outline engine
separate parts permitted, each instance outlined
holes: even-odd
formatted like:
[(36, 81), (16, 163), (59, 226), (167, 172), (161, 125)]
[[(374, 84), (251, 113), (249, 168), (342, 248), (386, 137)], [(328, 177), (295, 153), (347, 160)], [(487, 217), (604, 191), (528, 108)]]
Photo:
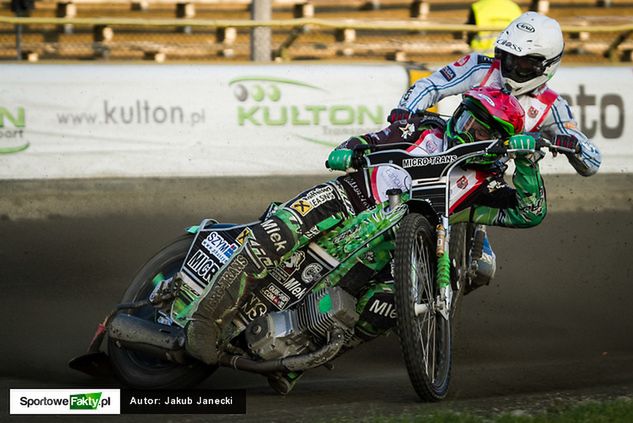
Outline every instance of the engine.
[(277, 359), (299, 354), (316, 346), (322, 345), (327, 341), (328, 333), (336, 327), (344, 331), (346, 341), (353, 336), (355, 323), (360, 319), (356, 309), (356, 299), (339, 287), (323, 289), (308, 295), (303, 303), (295, 309), (269, 313), (254, 320), (247, 327), (245, 333), (247, 343), (250, 350), (265, 360)]

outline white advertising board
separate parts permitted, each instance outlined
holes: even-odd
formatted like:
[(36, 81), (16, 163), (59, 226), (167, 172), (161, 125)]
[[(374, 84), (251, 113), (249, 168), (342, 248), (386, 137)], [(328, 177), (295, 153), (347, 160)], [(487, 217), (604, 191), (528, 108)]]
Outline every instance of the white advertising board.
[(275, 174), (306, 174), (324, 172), (324, 161), (332, 148), (351, 136), (383, 128), (388, 113), (408, 84), (408, 75), (403, 67), (396, 65), (276, 65), (266, 66), (178, 65), (156, 66), (130, 65), (2, 65), (0, 73), (0, 179), (153, 176), (207, 176)]
[[(409, 85), (407, 71), (399, 65), (198, 65), (91, 65), (0, 65), (0, 179), (31, 179), (93, 177), (285, 175), (324, 173), (323, 164), (330, 150), (348, 137), (376, 130), (385, 125), (385, 117)], [(567, 98), (582, 130), (592, 138), (604, 154), (601, 172), (633, 172), (633, 69), (621, 67), (561, 68), (550, 85)], [(541, 163), (545, 173), (573, 173), (564, 157), (548, 158)], [(460, 100), (456, 95), (440, 102), (440, 112), (449, 115)]]
[[(633, 173), (633, 67), (591, 67), (563, 68), (559, 69), (554, 78), (550, 81), (549, 86), (564, 97), (570, 105), (579, 127), (601, 150), (603, 160), (600, 172), (617, 173)], [(555, 159), (548, 155), (541, 163), (543, 173), (574, 173), (575, 171), (562, 155)], [(459, 103), (460, 97), (454, 96), (439, 102), (439, 113), (450, 115)]]

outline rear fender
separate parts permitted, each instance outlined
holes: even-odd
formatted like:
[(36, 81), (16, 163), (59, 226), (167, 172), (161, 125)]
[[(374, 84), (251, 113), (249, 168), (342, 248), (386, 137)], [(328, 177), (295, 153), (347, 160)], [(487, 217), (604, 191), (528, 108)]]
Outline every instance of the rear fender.
[(190, 234), (196, 234), (201, 228), (205, 228), (209, 226), (214, 226), (219, 229), (224, 228), (228, 228), (236, 225), (237, 224), (220, 223), (214, 219), (204, 219), (199, 225), (195, 225), (185, 228), (185, 231)]

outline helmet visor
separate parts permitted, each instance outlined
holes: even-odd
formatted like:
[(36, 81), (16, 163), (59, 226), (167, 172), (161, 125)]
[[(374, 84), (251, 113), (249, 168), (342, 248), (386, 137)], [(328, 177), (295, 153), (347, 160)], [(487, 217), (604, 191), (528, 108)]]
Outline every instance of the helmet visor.
[(495, 130), (491, 126), (479, 119), (469, 110), (463, 109), (462, 113), (454, 120), (453, 131), (456, 136), (460, 138), (462, 142), (472, 142), (491, 139), (497, 135)]
[(547, 66), (549, 65), (543, 56), (537, 55), (517, 56), (497, 48), (495, 51), (495, 57), (501, 61), (501, 71), (503, 76), (519, 83), (525, 82), (543, 75)]

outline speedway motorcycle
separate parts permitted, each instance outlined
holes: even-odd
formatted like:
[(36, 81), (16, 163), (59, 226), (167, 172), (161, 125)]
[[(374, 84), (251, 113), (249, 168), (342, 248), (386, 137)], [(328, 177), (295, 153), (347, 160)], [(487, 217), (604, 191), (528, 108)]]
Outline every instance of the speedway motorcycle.
[[(408, 171), (412, 182), (411, 192), (390, 191), (389, 200), (342, 222), (335, 222), (309, 245), (295, 251), (291, 257), (255, 284), (236, 316), (224, 329), (219, 343), (220, 353), (218, 366), (208, 366), (186, 354), (185, 348), (187, 315), (197, 299), (219, 269), (238, 248), (249, 230), (246, 225), (226, 224), (207, 219), (161, 250), (142, 267), (114, 310), (99, 326), (87, 354), (70, 361), (70, 367), (87, 373), (96, 374), (100, 362), (108, 362), (118, 379), (126, 386), (144, 389), (192, 387), (222, 366), (266, 375), (275, 389), (273, 375), (297, 373), (320, 366), (328, 366), (332, 359), (361, 342), (354, 332), (359, 320), (359, 300), (339, 286), (354, 263), (371, 255), (375, 270), (392, 264), (397, 330), (411, 383), (422, 401), (436, 401), (445, 397), (449, 389), (452, 361), (452, 324), (463, 294), (475, 276), (477, 259), (481, 257), (483, 238), (470, 223), (450, 225), (450, 215), (488, 182), (489, 173), (465, 169), (464, 163), (483, 155), (495, 155), (501, 163), (518, 151), (506, 149), (507, 141), (491, 140), (459, 145), (441, 153), (417, 157), (393, 146), (359, 146), (371, 150), (358, 153), (359, 167), (392, 166)], [(546, 140), (539, 140), (537, 147), (563, 151)], [(273, 203), (261, 220), (272, 214), (278, 205)], [(107, 353), (99, 351), (105, 339)], [(283, 394), (283, 386), (275, 388)]]

